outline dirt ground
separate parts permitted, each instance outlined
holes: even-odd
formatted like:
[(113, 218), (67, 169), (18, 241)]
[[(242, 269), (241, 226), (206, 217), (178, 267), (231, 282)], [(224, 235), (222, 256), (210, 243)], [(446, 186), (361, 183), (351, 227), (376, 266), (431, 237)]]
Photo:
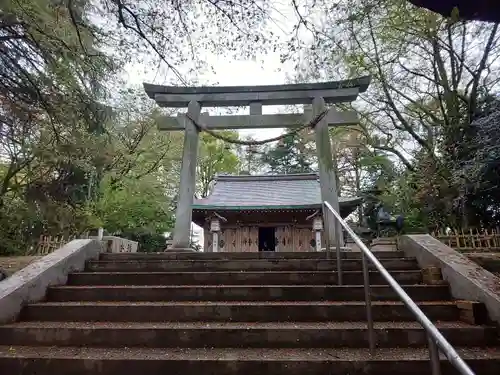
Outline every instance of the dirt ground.
[(464, 254), (484, 268), (500, 277), (500, 253), (468, 253)]
[(15, 257), (0, 257), (0, 269), (2, 270), (9, 276), (30, 264), (40, 258), (40, 256), (19, 256)]

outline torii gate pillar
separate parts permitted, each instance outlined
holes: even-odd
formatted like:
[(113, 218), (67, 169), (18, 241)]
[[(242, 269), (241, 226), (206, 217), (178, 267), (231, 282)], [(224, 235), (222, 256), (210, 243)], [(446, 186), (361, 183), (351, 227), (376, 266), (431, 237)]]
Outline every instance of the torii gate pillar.
[[(324, 118), (316, 124), (315, 129), (316, 148), (318, 160), (320, 181), (321, 194), (322, 202), (327, 201), (336, 212), (340, 213), (338, 197), (338, 190), (336, 184), (336, 180), (328, 124), (327, 120)], [(327, 231), (330, 241), (334, 240), (343, 245), (343, 237), (342, 228), (329, 212), (323, 212), (323, 217), (329, 216), (330, 220), (324, 220), (328, 227), (325, 227), (325, 231)], [(323, 97), (316, 97), (313, 101), (313, 117), (317, 116), (324, 111), (326, 107)], [(328, 242), (333, 245), (336, 242)]]
[[(196, 184), (196, 172), (199, 137), (199, 131), (191, 121), (187, 121), (185, 126), (183, 150), (180, 179), (180, 186), (176, 211), (176, 219), (172, 245), (173, 248), (189, 248), (192, 217), (192, 207)], [(188, 105), (188, 114), (193, 120), (198, 121), (201, 111), (201, 106), (199, 102), (195, 101), (191, 101)]]

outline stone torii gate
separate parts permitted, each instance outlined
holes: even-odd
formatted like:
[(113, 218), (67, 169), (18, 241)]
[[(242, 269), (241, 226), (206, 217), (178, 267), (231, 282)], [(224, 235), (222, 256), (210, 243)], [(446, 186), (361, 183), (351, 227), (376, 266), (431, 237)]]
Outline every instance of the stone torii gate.
[[(320, 83), (254, 86), (188, 87), (154, 85), (145, 83), (144, 88), (148, 96), (161, 107), (178, 108), (187, 108), (187, 115), (182, 113), (172, 117), (166, 116), (159, 119), (159, 129), (167, 131), (184, 130), (185, 134), (179, 191), (173, 242), (172, 248), (185, 248), (189, 247), (192, 212), (196, 178), (196, 170), (199, 136), (199, 129), (191, 120), (198, 122), (209, 130), (263, 128), (292, 128), (307, 124), (314, 117), (323, 114), (328, 104), (351, 102), (357, 99), (358, 94), (367, 90), (371, 77), (366, 76), (357, 79)], [(339, 212), (338, 196), (328, 127), (333, 126), (358, 124), (357, 112), (351, 111), (339, 112), (332, 109), (314, 126), (318, 160), (322, 200), (330, 203), (333, 208)], [(231, 106), (250, 106), (249, 115), (235, 115), (211, 116), (207, 113), (201, 113), (201, 107), (228, 107)], [(305, 106), (304, 114), (276, 114), (266, 115), (262, 114), (262, 105), (296, 105), (301, 104)], [(330, 219), (327, 231), (330, 243), (334, 243), (337, 234), (342, 244), (342, 232), (337, 233), (335, 224)], [(312, 103), (312, 111), (308, 108)]]

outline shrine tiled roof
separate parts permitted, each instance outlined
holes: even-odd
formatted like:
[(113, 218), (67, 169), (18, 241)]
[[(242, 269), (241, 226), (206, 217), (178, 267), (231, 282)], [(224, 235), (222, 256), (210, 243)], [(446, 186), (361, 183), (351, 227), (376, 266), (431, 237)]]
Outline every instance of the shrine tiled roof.
[[(216, 177), (211, 193), (208, 197), (194, 200), (193, 209), (198, 210), (218, 209), (223, 210), (280, 209), (318, 208), (322, 205), (319, 177), (316, 173), (306, 174), (270, 175), (243, 175), (239, 176), (229, 175), (220, 175)], [(339, 206), (357, 206), (363, 199), (358, 197), (351, 198), (339, 197)]]

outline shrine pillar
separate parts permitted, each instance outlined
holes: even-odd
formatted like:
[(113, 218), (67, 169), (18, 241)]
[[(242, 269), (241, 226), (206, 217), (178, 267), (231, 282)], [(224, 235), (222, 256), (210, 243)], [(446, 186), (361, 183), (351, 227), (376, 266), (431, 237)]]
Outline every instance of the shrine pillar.
[[(188, 248), (190, 244), (190, 233), (192, 217), (192, 207), (194, 196), (196, 180), (196, 171), (199, 136), (199, 132), (195, 125), (190, 120), (186, 119), (185, 124), (183, 151), (178, 199), (176, 211), (176, 217), (172, 248)], [(201, 110), (201, 104), (195, 101), (190, 101), (188, 107), (188, 115), (194, 120), (198, 122)]]
[[(321, 196), (322, 202), (326, 201), (331, 205), (333, 209), (340, 213), (335, 173), (328, 126), (327, 115), (314, 126), (319, 169)], [(331, 244), (343, 243), (342, 232), (340, 225), (335, 218), (330, 212), (326, 212), (323, 206), (323, 217), (327, 216), (325, 232)], [(324, 98), (316, 96), (313, 100), (313, 116), (315, 117), (321, 114), (326, 108)]]

